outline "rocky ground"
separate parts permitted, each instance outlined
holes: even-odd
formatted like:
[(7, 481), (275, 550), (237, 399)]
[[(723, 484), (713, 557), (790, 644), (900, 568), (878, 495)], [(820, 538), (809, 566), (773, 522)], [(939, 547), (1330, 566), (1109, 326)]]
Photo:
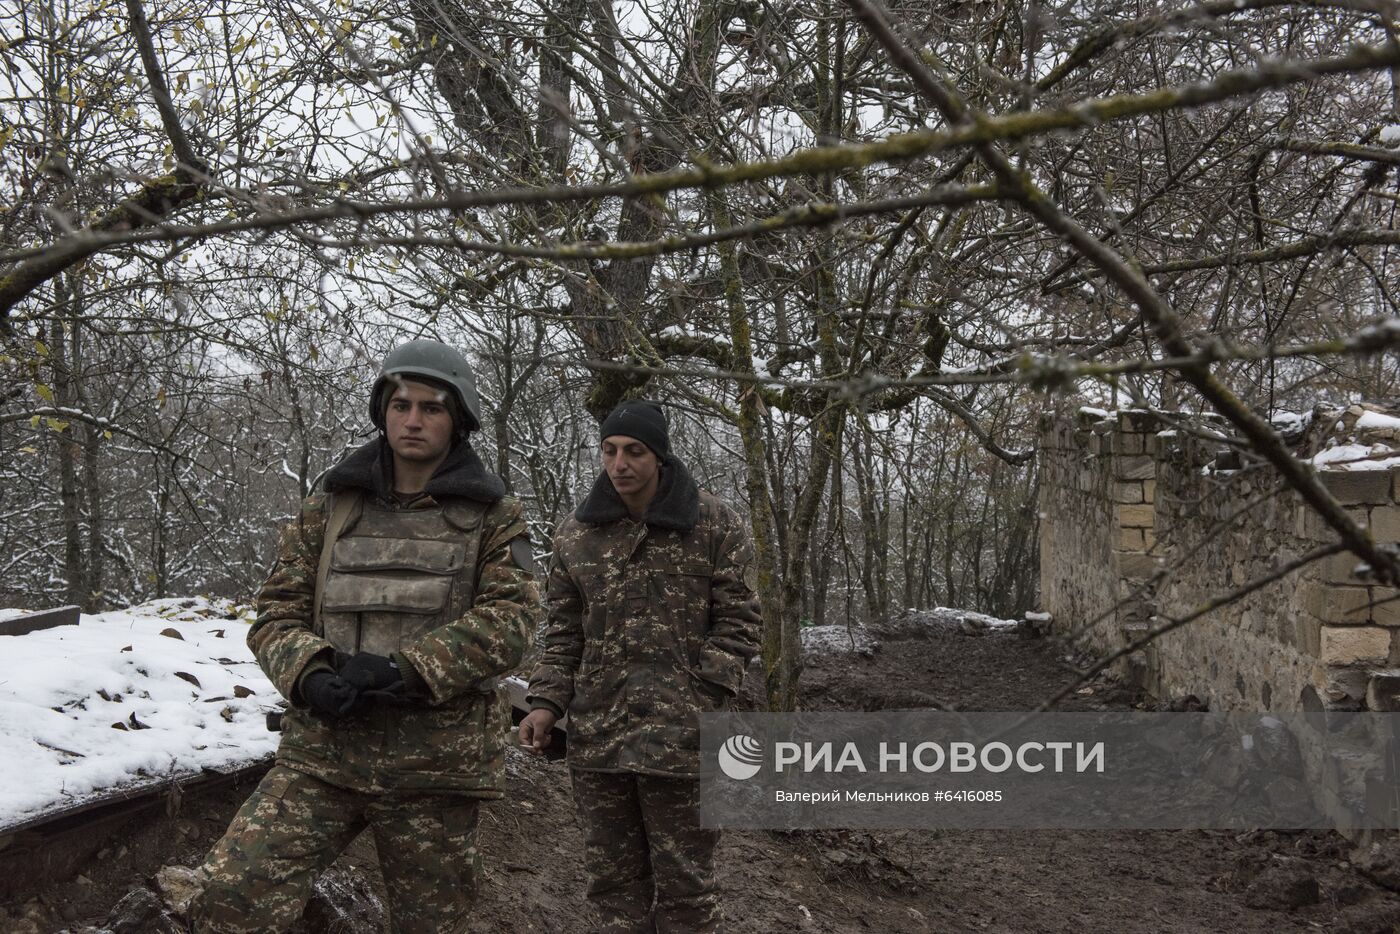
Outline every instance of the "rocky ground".
[[(1387, 843), (1360, 850), (1336, 833), (914, 831), (731, 832), (720, 847), (731, 932), (888, 930), (919, 932), (1388, 932), (1400, 930), (1400, 849)], [(808, 653), (802, 681), (807, 709), (864, 710), (951, 707), (962, 710), (1026, 710), (1074, 676), (1069, 662), (1053, 643), (977, 624), (924, 618), (888, 624), (861, 641), (856, 652), (828, 647)], [(184, 882), (180, 867), (193, 865), (223, 827), (247, 788), (186, 800), (177, 814), (143, 819), (110, 840), (76, 876), (38, 891), (14, 892), (0, 925), (5, 931), (180, 931), (179, 920), (165, 906), (179, 901)], [(481, 831), (487, 871), (472, 932), (571, 932), (585, 930), (578, 920), (585, 882), (565, 767), (511, 750), (509, 798), (486, 809)], [(362, 838), (323, 880), (302, 931), (376, 932), (384, 929), (373, 850)], [(1131, 709), (1145, 702), (1115, 683), (1102, 678), (1074, 697), (1063, 709)]]

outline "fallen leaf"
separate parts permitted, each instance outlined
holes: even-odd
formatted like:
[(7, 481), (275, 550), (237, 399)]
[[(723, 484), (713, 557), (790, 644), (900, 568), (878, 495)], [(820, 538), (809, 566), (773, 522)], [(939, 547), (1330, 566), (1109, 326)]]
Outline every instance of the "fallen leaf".
[(111, 725), (112, 728), (117, 730), (128, 731), (127, 727), (124, 723), (120, 722), (116, 722)]
[(238, 698), (245, 698), (250, 696), (254, 696), (256, 692), (242, 685), (235, 685), (234, 690), (234, 696)]
[(164, 629), (160, 633), (160, 635), (170, 637), (179, 640), (184, 641), (184, 638), (180, 632), (172, 627)]
[(129, 717), (127, 722), (131, 729), (139, 730), (151, 728), (149, 726), (139, 721), (133, 711)]
[(104, 700), (110, 702), (119, 702), (119, 696), (115, 698), (103, 689), (98, 689), (96, 694)]
[(221, 710), (220, 714), (225, 721), (229, 722), (233, 722), (235, 710), (231, 707), (227, 706)]
[(211, 630), (209, 633), (218, 638), (224, 638), (225, 630), (221, 629)]
[(198, 679), (193, 675), (189, 673), (181, 671), (174, 672), (175, 677), (182, 679), (198, 688), (202, 688), (202, 686)]
[(129, 652), (133, 651), (133, 646), (129, 645), (122, 648), (119, 652)]

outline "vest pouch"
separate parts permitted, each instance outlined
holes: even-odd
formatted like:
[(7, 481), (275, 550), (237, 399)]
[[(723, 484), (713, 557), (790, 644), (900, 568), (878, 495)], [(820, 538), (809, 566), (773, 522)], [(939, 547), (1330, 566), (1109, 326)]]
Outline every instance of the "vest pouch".
[(453, 592), (455, 578), (463, 571), (469, 548), (465, 542), (427, 539), (356, 536), (338, 539), (333, 546), (330, 571), (322, 595), (322, 617), (325, 637), (339, 650), (349, 652), (362, 651), (388, 655), (435, 626), (443, 619)]
[(349, 573), (395, 571), (410, 571), (451, 576), (461, 570), (468, 550), (466, 545), (459, 542), (402, 538), (344, 537), (337, 540), (333, 548), (331, 571)]

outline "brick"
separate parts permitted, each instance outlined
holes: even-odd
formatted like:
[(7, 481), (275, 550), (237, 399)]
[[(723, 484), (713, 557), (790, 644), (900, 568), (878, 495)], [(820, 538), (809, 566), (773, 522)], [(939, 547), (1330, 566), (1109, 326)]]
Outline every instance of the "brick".
[(1141, 552), (1146, 550), (1146, 543), (1143, 529), (1136, 528), (1118, 528), (1115, 535), (1114, 548), (1120, 551)]
[(1143, 483), (1138, 481), (1120, 481), (1114, 484), (1114, 502), (1122, 504), (1142, 504), (1145, 500), (1143, 493)]
[(1159, 559), (1150, 555), (1132, 552), (1114, 552), (1116, 570), (1119, 577), (1134, 580), (1144, 580), (1153, 576), (1159, 568)]
[(1353, 572), (1366, 563), (1350, 552), (1343, 552), (1317, 561), (1309, 566), (1305, 574), (1313, 579), (1335, 584), (1350, 585), (1363, 585), (1367, 583), (1366, 579), (1359, 577)]
[(1383, 504), (1391, 502), (1392, 479), (1390, 471), (1362, 470), (1332, 470), (1319, 472), (1319, 477), (1332, 495), (1342, 504)]
[(1156, 413), (1145, 411), (1127, 411), (1118, 413), (1118, 424), (1119, 430), (1124, 432), (1149, 433), (1159, 430), (1159, 421)]
[(1325, 623), (1338, 625), (1361, 624), (1369, 621), (1370, 594), (1368, 587), (1348, 587), (1306, 579), (1298, 585), (1297, 596), (1302, 608)]
[(1343, 711), (1355, 711), (1363, 708), (1370, 673), (1355, 668), (1341, 667), (1325, 664), (1314, 665), (1311, 678), (1312, 683), (1324, 704), (1325, 709)]
[[(1321, 541), (1334, 541), (1338, 538), (1336, 533), (1315, 510), (1304, 504), (1299, 504), (1301, 528), (1299, 536), (1307, 539)], [(1360, 526), (1368, 527), (1370, 510), (1363, 506), (1346, 509), (1347, 514)]]
[(1377, 625), (1392, 627), (1400, 627), (1400, 590), (1388, 587), (1372, 586), (1371, 591), (1372, 605), (1370, 609), (1371, 620)]
[(1155, 478), (1156, 466), (1153, 458), (1146, 455), (1119, 456), (1114, 466), (1115, 475), (1120, 479), (1129, 480), (1139, 480)]
[(1155, 515), (1154, 506), (1147, 504), (1137, 505), (1117, 505), (1114, 509), (1114, 523), (1120, 527), (1153, 527), (1155, 522)]
[(1367, 663), (1384, 663), (1389, 656), (1390, 632), (1384, 628), (1367, 626), (1347, 627), (1324, 626), (1321, 631), (1321, 649), (1318, 660), (1325, 665), (1347, 665)]
[(1377, 542), (1393, 542), (1400, 541), (1400, 506), (1387, 505), (1374, 507), (1370, 512), (1372, 534)]
[(1114, 446), (1115, 453), (1122, 455), (1140, 455), (1145, 453), (1144, 435), (1133, 432), (1120, 432), (1115, 435)]
[(1367, 708), (1374, 711), (1396, 712), (1400, 710), (1400, 669), (1388, 669), (1380, 671), (1373, 672), (1368, 682), (1366, 694)]
[(1320, 653), (1320, 634), (1322, 625), (1321, 621), (1307, 613), (1303, 612), (1294, 614), (1292, 630), (1293, 634), (1293, 643), (1299, 651), (1315, 659)]

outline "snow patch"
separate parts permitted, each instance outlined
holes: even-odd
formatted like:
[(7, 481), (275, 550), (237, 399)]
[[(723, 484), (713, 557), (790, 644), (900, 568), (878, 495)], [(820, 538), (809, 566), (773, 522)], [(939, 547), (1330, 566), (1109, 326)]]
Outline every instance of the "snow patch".
[(879, 643), (863, 626), (827, 625), (801, 628), (800, 632), (803, 651), (811, 652), (837, 652), (854, 651), (860, 654), (872, 654), (880, 649)]
[(111, 790), (197, 774), (205, 769), (230, 770), (275, 752), (278, 737), (266, 730), (264, 712), (278, 704), (279, 695), (260, 669), (245, 642), (250, 613), (230, 602), (198, 599), (162, 599), (121, 611), (81, 616), (77, 626), (62, 626), (23, 635), (0, 637), (0, 829)]

